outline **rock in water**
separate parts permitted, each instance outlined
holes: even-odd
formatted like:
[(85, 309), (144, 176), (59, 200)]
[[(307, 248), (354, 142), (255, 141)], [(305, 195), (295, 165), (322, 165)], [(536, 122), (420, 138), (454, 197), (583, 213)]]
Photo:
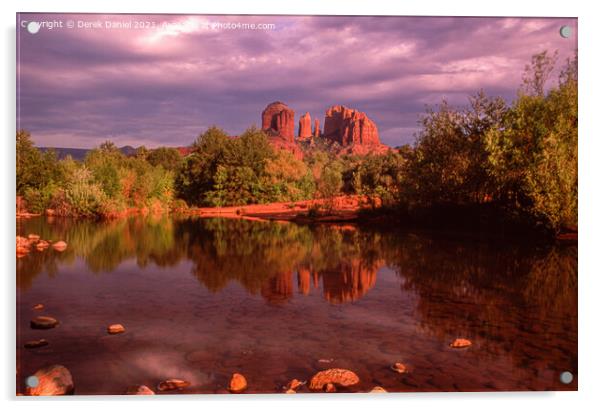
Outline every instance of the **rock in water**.
[(155, 394), (150, 388), (145, 385), (133, 385), (129, 387), (128, 388), (126, 392), (127, 395), (155, 395)]
[(449, 346), (453, 348), (464, 348), (468, 347), (472, 345), (472, 343), (470, 340), (462, 338), (458, 338), (454, 340)]
[(398, 373), (407, 373), (408, 371), (407, 367), (404, 364), (397, 362), (398, 363), (394, 363), (391, 367), (392, 370)]
[(55, 327), (59, 324), (58, 320), (52, 317), (46, 316), (38, 316), (30, 321), (30, 325), (32, 329), (50, 329)]
[(300, 387), (306, 383), (304, 382), (302, 382), (297, 379), (293, 379), (287, 384), (286, 389), (295, 391)]
[(161, 382), (158, 384), (157, 389), (160, 391), (166, 391), (177, 390), (182, 389), (189, 386), (190, 382), (183, 380), (175, 378), (171, 378)]
[(53, 244), (52, 245), (52, 246), (55, 250), (60, 252), (65, 251), (67, 247), (67, 243), (63, 241), (59, 241)]
[(360, 382), (359, 377), (352, 371), (345, 369), (334, 368), (336, 369), (330, 369), (318, 372), (312, 378), (309, 384), (309, 389), (313, 391), (324, 391), (326, 386), (330, 384), (337, 386), (347, 387), (356, 385)]
[(119, 324), (112, 324), (107, 327), (107, 332), (110, 334), (117, 334), (125, 332), (125, 329), (123, 325)]
[(39, 370), (34, 375), (37, 379), (37, 385), (32, 387), (27, 387), (25, 394), (31, 396), (44, 396), (65, 395), (72, 394), (74, 390), (74, 384), (71, 374), (68, 369), (61, 365), (52, 365)]
[(40, 340), (29, 341), (24, 344), (24, 347), (30, 349), (37, 348), (49, 345), (48, 341), (44, 339), (38, 339)]
[(311, 139), (312, 135), (311, 128), (311, 118), (310, 114), (307, 112), (299, 118), (299, 128), (298, 139), (301, 141)]
[(47, 241), (41, 240), (36, 244), (36, 248), (38, 251), (42, 251), (48, 248), (50, 245)]
[(229, 385), (229, 391), (233, 393), (242, 393), (247, 387), (247, 382), (244, 376), (243, 375), (238, 373), (234, 373), (231, 378)]

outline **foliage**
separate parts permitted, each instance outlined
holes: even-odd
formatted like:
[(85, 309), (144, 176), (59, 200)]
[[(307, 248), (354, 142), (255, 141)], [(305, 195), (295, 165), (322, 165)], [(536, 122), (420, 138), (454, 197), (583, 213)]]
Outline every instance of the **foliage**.
[(490, 171), (495, 179), (497, 188), (495, 194), (499, 200), (511, 206), (523, 209), (554, 231), (577, 227), (577, 116), (577, 58), (569, 61), (561, 73), (557, 87), (552, 87), (546, 94), (543, 90), (546, 78), (553, 69), (555, 58), (549, 58), (545, 52), (533, 57), (532, 65), (528, 72), (532, 73), (532, 78), (526, 78), (518, 97), (505, 116), (503, 127), (489, 132), (486, 141)]
[(160, 147), (150, 151), (150, 152), (146, 154), (146, 160), (154, 167), (158, 166), (162, 166), (166, 170), (173, 171), (177, 171), (182, 162), (182, 158), (180, 154), (177, 149), (168, 147)]

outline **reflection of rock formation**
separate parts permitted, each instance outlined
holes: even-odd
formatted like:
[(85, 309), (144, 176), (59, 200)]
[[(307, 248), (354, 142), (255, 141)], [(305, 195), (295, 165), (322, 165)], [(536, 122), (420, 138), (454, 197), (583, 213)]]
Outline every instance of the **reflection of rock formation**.
[[(337, 267), (333, 267), (319, 271), (307, 267), (301, 268), (297, 271), (297, 282), (299, 294), (308, 295), (312, 288), (319, 288), (320, 277), (322, 280), (324, 298), (334, 304), (338, 304), (357, 300), (375, 286), (378, 269), (384, 265), (384, 259), (369, 264), (364, 260), (358, 258), (341, 264)], [(293, 293), (293, 272), (285, 272), (268, 279), (263, 285), (261, 291), (262, 296), (270, 303), (279, 304), (284, 302), (291, 298)]]
[(261, 294), (269, 303), (276, 304), (280, 304), (285, 302), (293, 296), (293, 275), (292, 270), (288, 272), (282, 273), (270, 278), (262, 285)]
[(322, 273), (322, 277), (324, 290), (324, 297), (331, 303), (336, 304), (348, 302), (357, 300), (369, 291), (375, 285), (378, 270), (384, 265), (384, 260), (380, 260), (366, 264), (364, 260), (360, 259), (355, 259), (348, 263), (342, 264), (340, 270), (329, 270)]

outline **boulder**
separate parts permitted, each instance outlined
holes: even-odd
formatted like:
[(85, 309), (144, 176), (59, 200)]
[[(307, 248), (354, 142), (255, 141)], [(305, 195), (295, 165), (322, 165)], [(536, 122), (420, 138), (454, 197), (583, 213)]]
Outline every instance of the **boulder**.
[(301, 116), (299, 120), (299, 126), (298, 139), (301, 141), (307, 140), (311, 139), (312, 135), (311, 126), (311, 119), (310, 114), (307, 112)]
[(159, 383), (156, 389), (162, 392), (166, 391), (179, 390), (189, 386), (190, 382), (183, 380), (175, 378), (170, 378)]
[(243, 375), (238, 373), (234, 373), (232, 376), (230, 381), (228, 390), (232, 393), (242, 393), (247, 387), (247, 383), (246, 379)]
[(108, 326), (107, 329), (108, 334), (117, 334), (125, 332), (125, 328), (124, 327), (122, 324), (112, 324)]
[(324, 391), (328, 388), (333, 389), (331, 388), (337, 386), (348, 387), (356, 385), (360, 382), (359, 377), (353, 372), (346, 369), (335, 368), (333, 369), (324, 370), (315, 374), (310, 381), (309, 385), (309, 389), (313, 391)]
[(387, 393), (387, 391), (383, 388), (380, 386), (376, 386), (369, 392), (372, 393)]
[(74, 384), (71, 374), (68, 369), (61, 365), (52, 365), (39, 370), (33, 375), (37, 381), (37, 385), (33, 386), (28, 386), (26, 389), (25, 394), (31, 396), (44, 396), (67, 395), (72, 394), (74, 390)]
[(50, 329), (54, 328), (59, 325), (59, 321), (56, 319), (52, 317), (46, 316), (40, 316), (36, 317), (30, 321), (30, 325), (32, 329)]
[(155, 395), (155, 394), (150, 388), (145, 385), (132, 385), (126, 390), (126, 394), (129, 395)]

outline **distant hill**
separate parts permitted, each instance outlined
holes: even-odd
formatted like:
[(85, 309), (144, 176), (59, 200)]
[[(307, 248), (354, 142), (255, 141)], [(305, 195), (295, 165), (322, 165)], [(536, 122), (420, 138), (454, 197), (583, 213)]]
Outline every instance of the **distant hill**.
[[(79, 148), (45, 147), (39, 147), (38, 149), (43, 152), (50, 150), (54, 150), (56, 152), (59, 159), (63, 159), (69, 156), (76, 160), (80, 161), (84, 160), (86, 155), (91, 149)], [(131, 156), (135, 154), (137, 148), (128, 145), (118, 148), (122, 153), (127, 156)], [(192, 148), (186, 147), (178, 147), (176, 148), (182, 156), (189, 154)]]

